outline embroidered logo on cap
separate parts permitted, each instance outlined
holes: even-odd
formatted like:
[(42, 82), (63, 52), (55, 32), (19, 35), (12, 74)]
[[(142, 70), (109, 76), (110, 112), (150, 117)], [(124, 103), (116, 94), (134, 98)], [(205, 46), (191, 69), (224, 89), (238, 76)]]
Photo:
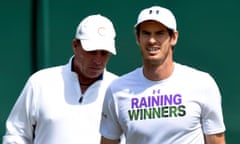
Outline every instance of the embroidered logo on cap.
[(106, 35), (106, 31), (107, 32), (105, 27), (99, 27), (98, 30), (98, 34), (101, 36), (105, 36)]

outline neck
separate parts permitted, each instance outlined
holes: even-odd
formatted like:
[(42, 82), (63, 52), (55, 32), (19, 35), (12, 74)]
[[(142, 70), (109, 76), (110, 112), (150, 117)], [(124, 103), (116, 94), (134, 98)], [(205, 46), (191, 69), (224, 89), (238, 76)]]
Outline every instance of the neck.
[(81, 83), (80, 81), (80, 85), (83, 86), (89, 86), (93, 83)]
[(83, 78), (79, 76), (79, 82), (82, 94), (86, 93), (85, 92), (88, 88), (89, 87), (96, 81), (98, 80), (96, 79), (83, 79)]
[(143, 72), (145, 77), (150, 80), (154, 81), (158, 81), (166, 79), (171, 76), (172, 72), (173, 74), (174, 67), (174, 63), (171, 55), (167, 55), (169, 56), (162, 62), (164, 63), (158, 64), (148, 64), (150, 63), (146, 64), (146, 62), (143, 67)]
[(99, 77), (93, 78), (85, 76), (80, 70), (77, 66), (77, 65), (74, 64), (74, 61), (72, 61), (72, 71), (74, 71), (78, 76), (79, 84), (82, 86), (89, 86), (99, 79)]
[(94, 82), (98, 80), (98, 78), (87, 78), (83, 76), (78, 75), (80, 76), (78, 76), (79, 80), (79, 84), (82, 86), (89, 86), (93, 84)]

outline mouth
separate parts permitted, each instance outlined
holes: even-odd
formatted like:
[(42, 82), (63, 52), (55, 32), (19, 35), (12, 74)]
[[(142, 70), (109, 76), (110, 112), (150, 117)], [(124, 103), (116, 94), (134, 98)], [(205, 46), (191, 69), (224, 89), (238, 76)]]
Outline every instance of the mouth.
[(96, 71), (101, 71), (105, 68), (101, 66), (93, 66), (88, 68), (92, 71), (98, 72)]
[(153, 51), (157, 51), (161, 49), (159, 48), (150, 47), (146, 49), (148, 50), (146, 51), (151, 51), (149, 52)]
[(97, 67), (91, 67), (90, 69), (94, 71), (98, 71), (102, 69), (103, 68)]
[(90, 69), (89, 67), (88, 73), (92, 75), (92, 76), (96, 76), (100, 74), (101, 72), (102, 74), (103, 69), (102, 68), (98, 68), (94, 67), (96, 68), (91, 67)]
[(161, 48), (155, 47), (149, 47), (145, 49), (151, 54), (154, 54), (158, 52), (160, 49)]

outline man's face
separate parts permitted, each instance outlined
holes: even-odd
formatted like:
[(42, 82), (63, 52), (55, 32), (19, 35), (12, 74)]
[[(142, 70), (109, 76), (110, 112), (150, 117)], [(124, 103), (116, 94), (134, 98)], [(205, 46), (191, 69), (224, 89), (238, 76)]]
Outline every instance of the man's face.
[[(108, 52), (104, 50), (90, 51), (86, 51), (83, 49), (81, 44), (79, 40), (75, 40), (74, 39), (73, 44), (75, 57), (74, 58), (74, 67), (76, 72), (87, 78), (96, 78), (100, 76), (103, 73), (104, 69), (106, 66), (111, 54)], [(75, 41), (77, 42), (75, 44), (74, 40)]]
[(160, 23), (159, 23), (155, 21), (148, 21), (141, 23), (139, 26), (139, 35), (137, 35), (137, 41), (141, 50), (141, 53), (145, 64), (149, 64), (160, 65), (165, 61), (167, 56), (168, 56), (169, 52), (176, 43), (177, 39), (176, 33), (173, 34), (173, 36), (170, 36), (168, 31), (166, 27)]

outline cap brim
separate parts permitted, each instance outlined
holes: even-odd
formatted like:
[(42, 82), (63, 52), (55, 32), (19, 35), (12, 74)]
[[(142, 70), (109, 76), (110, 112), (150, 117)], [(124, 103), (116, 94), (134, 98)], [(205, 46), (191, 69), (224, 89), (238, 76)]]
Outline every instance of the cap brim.
[(85, 51), (92, 51), (101, 50), (105, 50), (115, 55), (116, 55), (115, 41), (113, 40), (88, 40), (90, 39), (86, 40), (82, 39), (80, 40), (82, 45), (82, 46)]

